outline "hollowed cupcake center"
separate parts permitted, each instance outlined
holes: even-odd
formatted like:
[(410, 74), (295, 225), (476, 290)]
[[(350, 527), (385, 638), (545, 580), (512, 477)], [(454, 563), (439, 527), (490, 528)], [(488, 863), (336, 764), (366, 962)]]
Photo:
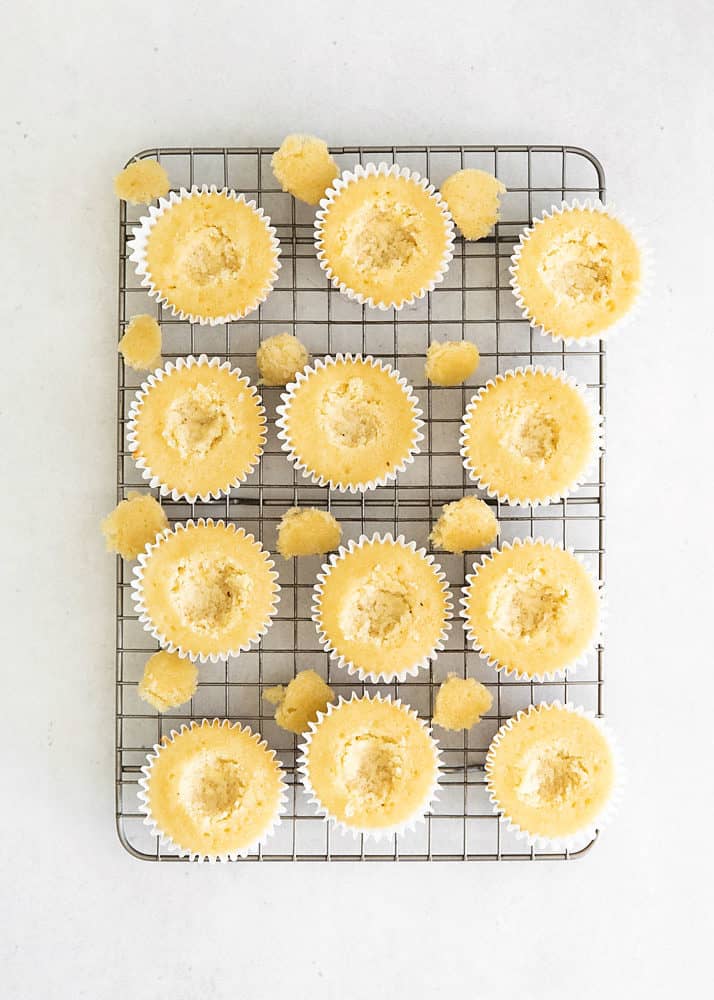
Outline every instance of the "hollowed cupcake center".
[(557, 423), (542, 406), (535, 402), (510, 403), (500, 408), (497, 416), (500, 429), (499, 435), (502, 446), (529, 462), (545, 463), (552, 457), (558, 445), (560, 434)]
[(353, 589), (346, 600), (340, 616), (340, 626), (346, 640), (372, 644), (378, 646), (398, 646), (404, 642), (413, 628), (412, 596), (409, 588), (394, 571), (379, 566), (374, 568), (366, 578)]
[(247, 783), (241, 766), (237, 761), (210, 750), (204, 750), (186, 764), (181, 775), (178, 790), (179, 800), (187, 812), (193, 817), (206, 821), (224, 820), (229, 818), (241, 801), (247, 789)]
[(162, 435), (167, 444), (178, 451), (182, 459), (204, 459), (226, 434), (235, 430), (235, 423), (233, 414), (225, 399), (215, 388), (201, 383), (186, 390), (175, 398), (167, 408)]
[(536, 744), (524, 753), (520, 767), (520, 780), (515, 788), (516, 795), (525, 804), (533, 808), (540, 808), (549, 806), (566, 807), (579, 803), (592, 778), (586, 762), (584, 758), (572, 753), (564, 742)]
[(202, 287), (219, 284), (224, 281), (234, 279), (244, 266), (245, 261), (244, 254), (225, 231), (217, 226), (207, 226), (191, 230), (181, 237), (180, 245), (177, 249), (177, 261), (180, 272), (195, 286)]
[(545, 579), (545, 571), (540, 567), (529, 573), (521, 573), (511, 570), (493, 586), (489, 599), (488, 614), (495, 628), (509, 638), (527, 642), (546, 630), (556, 630), (568, 600), (567, 589), (553, 587)]
[(346, 741), (338, 760), (338, 771), (347, 794), (346, 815), (350, 816), (364, 809), (382, 808), (387, 804), (403, 774), (403, 757), (398, 741), (381, 735), (367, 732), (357, 735)]
[(253, 585), (252, 578), (231, 559), (212, 556), (198, 556), (181, 559), (174, 572), (171, 587), (172, 600), (182, 624), (193, 631), (210, 635), (215, 635), (236, 625), (248, 606)]
[(351, 216), (343, 234), (343, 253), (356, 270), (365, 275), (388, 271), (396, 271), (408, 264), (419, 250), (419, 232), (421, 215), (412, 207), (381, 196), (373, 202), (360, 206)]
[(367, 383), (360, 377), (354, 376), (332, 387), (325, 392), (321, 408), (321, 428), (331, 443), (338, 446), (350, 448), (362, 448), (374, 442), (379, 438), (382, 427), (381, 412), (383, 403), (372, 398)]
[(578, 229), (554, 239), (539, 265), (539, 271), (542, 281), (557, 298), (567, 300), (571, 303), (600, 303), (609, 299), (613, 277), (613, 264), (607, 246), (592, 233), (584, 229)]

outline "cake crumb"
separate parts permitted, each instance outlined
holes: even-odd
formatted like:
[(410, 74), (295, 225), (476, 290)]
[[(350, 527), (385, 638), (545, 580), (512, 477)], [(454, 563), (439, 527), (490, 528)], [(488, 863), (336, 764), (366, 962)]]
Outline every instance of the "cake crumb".
[(475, 169), (463, 169), (448, 177), (441, 187), (440, 193), (447, 203), (449, 210), (466, 240), (476, 240), (486, 236), (499, 218), (500, 198), (506, 191), (505, 186), (494, 176), (484, 171)]
[(489, 505), (472, 494), (459, 500), (445, 505), (442, 513), (430, 535), (430, 539), (434, 547), (458, 554), (468, 550), (483, 548), (495, 542), (499, 532), (499, 527), (497, 519)]
[(316, 721), (318, 712), (324, 712), (330, 702), (334, 700), (334, 693), (327, 683), (312, 668), (300, 671), (287, 687), (280, 685), (264, 690), (263, 695), (266, 701), (276, 706), (275, 720), (278, 726), (288, 731), (298, 734), (306, 733), (310, 722)]
[(190, 659), (180, 657), (177, 653), (161, 650), (151, 656), (146, 662), (142, 678), (138, 685), (139, 697), (162, 713), (188, 702), (195, 693), (197, 688), (198, 669)]
[(455, 386), (463, 383), (477, 370), (480, 360), (479, 351), (475, 345), (467, 341), (447, 341), (442, 343), (435, 341), (429, 345), (426, 356), (425, 371), (426, 378), (435, 385), (444, 386)]
[(132, 317), (117, 347), (122, 355), (126, 364), (131, 368), (138, 371), (154, 369), (160, 366), (161, 360), (162, 335), (160, 326), (154, 318), (146, 313)]
[(296, 374), (304, 368), (309, 362), (309, 353), (307, 349), (297, 337), (287, 332), (283, 332), (268, 338), (259, 345), (256, 355), (257, 366), (262, 384), (269, 386), (282, 386), (294, 381)]
[(102, 528), (106, 541), (108, 550), (117, 553), (126, 559), (132, 559), (142, 552), (148, 543), (154, 542), (156, 536), (168, 527), (168, 520), (163, 509), (153, 496), (132, 490), (102, 522)]
[(341, 527), (331, 513), (313, 508), (302, 508), (294, 507), (287, 510), (278, 525), (277, 547), (280, 555), (286, 558), (323, 554), (338, 547), (341, 539)]
[(317, 205), (340, 172), (339, 168), (330, 154), (326, 143), (317, 137), (301, 134), (291, 134), (285, 138), (271, 160), (272, 169), (283, 190), (311, 205)]
[(493, 701), (492, 695), (484, 685), (471, 678), (462, 678), (455, 674), (449, 674), (446, 681), (439, 688), (436, 698), (435, 712), (431, 723), (453, 731), (469, 729), (478, 723), (483, 715), (491, 708)]
[(146, 204), (168, 194), (170, 187), (170, 183), (168, 175), (164, 168), (154, 159), (141, 159), (130, 164), (114, 178), (114, 189), (117, 197), (132, 204)]

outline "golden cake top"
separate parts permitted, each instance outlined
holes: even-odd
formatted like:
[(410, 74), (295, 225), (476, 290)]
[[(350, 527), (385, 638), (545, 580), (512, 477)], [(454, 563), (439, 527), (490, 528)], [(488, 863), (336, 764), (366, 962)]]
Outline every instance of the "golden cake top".
[(494, 176), (482, 170), (474, 169), (463, 169), (449, 176), (440, 188), (441, 192), (457, 225), (467, 240), (477, 240), (487, 235), (498, 220), (501, 196), (506, 190), (505, 186)]
[(498, 667), (522, 677), (539, 677), (574, 666), (591, 647), (598, 634), (600, 615), (600, 602), (597, 584), (580, 560), (569, 551), (541, 540), (517, 542), (486, 558), (467, 579), (464, 595), (464, 617), (471, 642)]
[(260, 344), (256, 353), (256, 360), (261, 383), (268, 386), (281, 386), (293, 381), (298, 371), (302, 371), (309, 361), (309, 355), (307, 349), (298, 338), (287, 332), (269, 337)]
[(168, 527), (168, 521), (165, 511), (153, 496), (130, 490), (126, 499), (120, 502), (117, 506), (101, 523), (108, 550), (117, 553), (126, 559), (134, 559), (143, 551), (148, 543), (153, 543), (158, 535)]
[(145, 204), (167, 195), (170, 188), (170, 184), (167, 172), (156, 160), (148, 158), (132, 162), (117, 175), (114, 181), (114, 189), (117, 197), (132, 204)]
[(488, 688), (471, 677), (463, 678), (453, 673), (448, 675), (447, 680), (440, 685), (436, 696), (435, 709), (432, 724), (453, 731), (470, 729), (480, 721), (482, 715), (489, 711), (493, 703), (493, 698)]
[(226, 363), (189, 358), (187, 364), (182, 358), (176, 366), (170, 364), (143, 386), (131, 410), (128, 438), (133, 456), (140, 468), (147, 470), (166, 491), (189, 497), (217, 495), (242, 482), (257, 464), (265, 439), (265, 415), (260, 398), (246, 377)]
[(461, 453), (472, 478), (491, 495), (513, 504), (547, 503), (574, 489), (586, 474), (597, 453), (599, 427), (586, 399), (573, 381), (553, 370), (528, 368), (513, 370), (487, 384), (471, 401), (462, 426)]
[(430, 193), (424, 183), (396, 172), (372, 172), (359, 168), (354, 175), (346, 174), (336, 184), (324, 210), (318, 214), (317, 235), (318, 257), (328, 269), (328, 275), (344, 290), (353, 293), (361, 300), (383, 308), (401, 305), (426, 292), (444, 273), (451, 257), (453, 229), (449, 215), (439, 197)]
[(174, 647), (192, 659), (218, 659), (237, 654), (259, 638), (269, 625), (277, 599), (276, 575), (269, 554), (243, 529), (219, 522), (201, 521), (181, 525), (161, 539), (140, 562), (134, 597), (155, 638), (163, 645)]
[(273, 171), (283, 190), (290, 193), (295, 197), (311, 205), (317, 205), (339, 173), (339, 169), (323, 140), (310, 135), (293, 134), (287, 136), (272, 157), (271, 164)]
[(440, 342), (434, 341), (428, 346), (425, 365), (425, 377), (433, 384), (441, 386), (451, 386), (460, 385), (473, 375), (478, 367), (480, 359), (479, 351), (475, 345), (467, 341), (452, 341)]
[(280, 555), (286, 558), (322, 554), (337, 548), (340, 543), (342, 531), (338, 522), (330, 512), (313, 508), (292, 507), (286, 511), (278, 525), (277, 547)]
[(495, 542), (499, 531), (498, 521), (491, 507), (477, 496), (469, 495), (443, 506), (443, 511), (429, 536), (434, 547), (454, 553), (483, 548)]
[(166, 204), (162, 212), (154, 216), (151, 224), (146, 231), (145, 270), (151, 285), (172, 308), (193, 319), (216, 320), (238, 319), (255, 309), (270, 291), (278, 269), (278, 246), (268, 220), (250, 203), (233, 192), (196, 189)]
[(268, 834), (279, 815), (283, 791), (282, 772), (273, 754), (250, 729), (215, 720), (211, 723), (204, 721), (165, 739), (145, 773), (145, 799), (149, 814), (159, 832), (185, 852), (200, 856), (241, 855)]
[(310, 723), (316, 721), (319, 712), (324, 712), (330, 702), (334, 700), (334, 693), (330, 687), (317, 672), (311, 669), (306, 669), (299, 672), (286, 686), (280, 685), (265, 689), (262, 695), (268, 702), (276, 706), (275, 719), (277, 725), (286, 730), (298, 734), (306, 733)]
[(370, 539), (364, 537), (331, 559), (326, 572), (318, 577), (314, 617), (322, 639), (348, 669), (371, 679), (390, 679), (404, 672), (415, 673), (443, 646), (450, 615), (450, 602), (443, 574), (424, 552), (391, 537), (375, 535)]
[(161, 363), (161, 354), (162, 338), (161, 329), (155, 318), (149, 315), (143, 314), (133, 317), (127, 325), (125, 332), (118, 344), (118, 348), (128, 366), (136, 370), (145, 370), (157, 368)]
[(138, 688), (139, 697), (162, 713), (188, 702), (197, 690), (198, 671), (194, 663), (188, 659), (161, 649), (147, 660)]
[(409, 822), (426, 811), (438, 776), (436, 748), (427, 730), (409, 710), (388, 701), (363, 696), (334, 706), (316, 723), (304, 749), (304, 773), (318, 803), (330, 816), (353, 829), (372, 830), (389, 829)]
[(492, 744), (487, 758), (486, 769), (489, 791), (498, 807), (513, 824), (532, 836), (555, 839), (573, 836), (595, 822), (610, 799), (614, 788), (615, 764), (609, 743), (599, 726), (589, 717), (557, 704), (543, 704), (517, 716), (509, 725), (502, 728)]
[(558, 338), (579, 340), (601, 334), (623, 317), (633, 305), (640, 289), (642, 274), (641, 252), (631, 233), (619, 219), (593, 208), (573, 207), (547, 215), (536, 221), (531, 231), (527, 231), (514, 255), (512, 269), (514, 290), (526, 315), (547, 332)]
[(373, 359), (338, 355), (336, 359), (329, 358), (298, 376), (297, 383), (283, 398), (285, 402), (278, 410), (281, 415), (278, 426), (294, 461), (311, 476), (334, 489), (363, 489), (387, 478), (393, 478), (417, 449), (417, 443), (421, 438), (417, 401), (402, 378)]

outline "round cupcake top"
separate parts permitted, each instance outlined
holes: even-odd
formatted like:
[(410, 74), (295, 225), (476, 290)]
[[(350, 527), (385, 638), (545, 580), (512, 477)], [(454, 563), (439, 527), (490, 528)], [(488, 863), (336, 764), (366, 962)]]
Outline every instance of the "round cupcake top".
[(237, 655), (259, 639), (269, 626), (277, 601), (276, 575), (269, 555), (255, 539), (241, 528), (219, 522), (201, 520), (177, 526), (173, 532), (166, 532), (139, 560), (133, 595), (142, 622), (162, 645), (192, 659), (215, 661)]
[(597, 584), (578, 558), (569, 551), (540, 539), (525, 539), (493, 552), (467, 578), (462, 605), (469, 641), (496, 667), (525, 678), (542, 678), (575, 666), (597, 639), (600, 623), (600, 598)]
[(592, 719), (578, 711), (554, 703), (533, 706), (500, 729), (491, 745), (486, 762), (488, 790), (495, 805), (513, 825), (534, 840), (538, 838), (553, 840), (572, 837), (592, 827), (610, 801), (615, 785), (615, 763), (612, 750), (600, 726)]
[(152, 209), (135, 234), (131, 259), (138, 263), (138, 273), (144, 275), (144, 284), (176, 313), (195, 322), (226, 322), (239, 319), (256, 308), (269, 292), (277, 275), (279, 250), (274, 230), (260, 208), (231, 191), (204, 188), (172, 193), (168, 201), (162, 200), (158, 209)]
[(560, 372), (538, 368), (522, 368), (511, 371), (489, 383), (472, 398), (462, 423), (461, 454), (472, 479), (492, 496), (511, 504), (541, 504), (555, 501), (578, 486), (597, 457), (599, 423), (577, 383)]
[(543, 216), (523, 236), (513, 258), (512, 284), (520, 305), (531, 322), (557, 338), (577, 341), (600, 335), (615, 324), (630, 310), (640, 290), (642, 271), (641, 253), (632, 234), (620, 220), (598, 207), (575, 205)]
[(218, 359), (207, 360), (203, 357), (182, 359), (151, 376), (138, 393), (129, 414), (128, 439), (134, 460), (154, 486), (160, 486), (163, 494), (173, 493), (174, 499), (184, 496), (192, 502), (198, 497), (207, 500), (241, 484), (257, 463), (265, 441), (265, 414), (260, 398), (248, 379), (226, 362), (221, 365)]
[(378, 696), (373, 699), (366, 695), (329, 706), (327, 714), (319, 716), (304, 744), (301, 768), (308, 790), (312, 792), (319, 809), (355, 832), (386, 832), (410, 823), (426, 812), (435, 790), (438, 777), (438, 752), (426, 726), (407, 708)]
[(448, 177), (441, 186), (441, 192), (457, 225), (466, 240), (477, 240), (487, 235), (499, 219), (500, 198), (506, 191), (505, 186), (494, 176), (484, 171), (476, 169), (463, 169)]
[(345, 173), (327, 193), (322, 211), (317, 213), (316, 238), (318, 257), (336, 287), (361, 302), (381, 308), (399, 307), (423, 295), (442, 279), (452, 255), (453, 225), (445, 204), (427, 181), (405, 169), (371, 164)]
[(142, 781), (144, 806), (154, 830), (185, 854), (210, 858), (243, 856), (269, 834), (280, 813), (284, 791), (283, 774), (273, 752), (248, 728), (226, 722), (204, 720), (167, 737), (143, 769), (145, 777)]
[(278, 408), (280, 436), (291, 461), (321, 485), (329, 485), (331, 489), (362, 491), (393, 479), (416, 451), (422, 423), (416, 400), (406, 382), (397, 372), (370, 357), (339, 356), (318, 362), (297, 376), (297, 380), (282, 397), (283, 405)]
[(140, 698), (162, 713), (186, 703), (192, 698), (197, 689), (198, 672), (194, 663), (187, 659), (165, 650), (159, 650), (147, 660), (137, 691)]
[(405, 544), (403, 539), (375, 534), (372, 538), (362, 537), (332, 558), (318, 577), (313, 616), (323, 643), (351, 673), (357, 672), (362, 679), (383, 680), (414, 674), (442, 649), (448, 631), (451, 606), (444, 574), (423, 549), (416, 550), (415, 543)]

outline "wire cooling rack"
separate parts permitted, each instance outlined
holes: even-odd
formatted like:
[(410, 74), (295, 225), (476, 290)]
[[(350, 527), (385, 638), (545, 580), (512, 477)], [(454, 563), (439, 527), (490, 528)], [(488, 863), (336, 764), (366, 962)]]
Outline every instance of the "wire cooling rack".
[[(536, 684), (499, 675), (467, 647), (460, 619), (455, 616), (447, 646), (430, 669), (401, 683), (364, 686), (327, 660), (310, 617), (311, 593), (322, 558), (282, 559), (276, 556), (282, 594), (277, 617), (259, 647), (223, 664), (201, 666), (199, 689), (189, 704), (161, 716), (138, 698), (137, 684), (155, 643), (138, 622), (130, 596), (133, 564), (117, 559), (116, 622), (116, 819), (120, 841), (135, 858), (156, 861), (177, 861), (143, 825), (137, 795), (141, 764), (159, 738), (189, 720), (218, 716), (241, 721), (260, 731), (283, 763), (289, 786), (289, 806), (281, 824), (262, 852), (245, 860), (514, 860), (565, 859), (575, 855), (547, 853), (525, 846), (494, 816), (486, 793), (483, 766), (490, 740), (502, 722), (534, 701), (560, 699), (602, 713), (603, 651), (600, 647), (571, 680)], [(372, 161), (397, 162), (427, 176), (437, 187), (454, 170), (472, 166), (495, 173), (508, 188), (494, 234), (474, 243), (456, 239), (454, 258), (445, 281), (424, 299), (398, 313), (372, 310), (350, 301), (329, 286), (316, 261), (313, 244), (314, 211), (281, 191), (269, 166), (273, 148), (153, 148), (132, 158), (155, 157), (164, 165), (175, 188), (205, 183), (235, 188), (260, 203), (278, 230), (282, 267), (274, 291), (258, 312), (239, 322), (211, 328), (176, 320), (145, 293), (128, 258), (127, 241), (144, 210), (120, 206), (118, 336), (135, 313), (151, 313), (162, 324), (164, 360), (199, 352), (229, 360), (256, 381), (255, 351), (261, 339), (284, 330), (294, 332), (316, 356), (342, 351), (371, 353), (394, 364), (414, 387), (426, 419), (421, 455), (395, 483), (358, 498), (331, 493), (296, 474), (278, 445), (274, 420), (280, 389), (262, 389), (270, 422), (264, 458), (247, 482), (226, 499), (208, 504), (162, 501), (171, 523), (206, 515), (242, 524), (274, 552), (277, 523), (288, 506), (309, 505), (331, 510), (342, 524), (344, 541), (377, 531), (400, 533), (424, 547), (443, 504), (474, 491), (458, 455), (459, 423), (473, 391), (497, 373), (532, 362), (566, 370), (584, 384), (605, 412), (605, 348), (564, 346), (534, 331), (519, 316), (509, 284), (508, 261), (519, 233), (535, 215), (566, 198), (605, 197), (604, 169), (589, 151), (569, 146), (351, 146), (331, 150), (341, 169)], [(437, 688), (450, 671), (486, 683), (494, 697), (492, 711), (468, 733), (435, 732), (443, 749), (444, 782), (435, 812), (413, 832), (375, 845), (334, 831), (313, 812), (295, 773), (298, 740), (275, 725), (272, 707), (262, 699), (264, 687), (286, 682), (307, 666), (323, 674), (337, 694), (379, 689), (393, 693), (430, 720)], [(601, 459), (597, 477), (561, 503), (534, 509), (492, 504), (502, 527), (501, 541), (534, 534), (574, 547), (604, 579), (604, 465)], [(424, 354), (430, 341), (460, 338), (475, 342), (483, 359), (473, 379), (463, 387), (441, 388), (425, 383)], [(141, 379), (118, 359), (117, 496), (146, 487), (126, 447), (128, 409)], [(452, 555), (436, 555), (451, 585), (456, 610), (463, 582), (478, 554)]]

